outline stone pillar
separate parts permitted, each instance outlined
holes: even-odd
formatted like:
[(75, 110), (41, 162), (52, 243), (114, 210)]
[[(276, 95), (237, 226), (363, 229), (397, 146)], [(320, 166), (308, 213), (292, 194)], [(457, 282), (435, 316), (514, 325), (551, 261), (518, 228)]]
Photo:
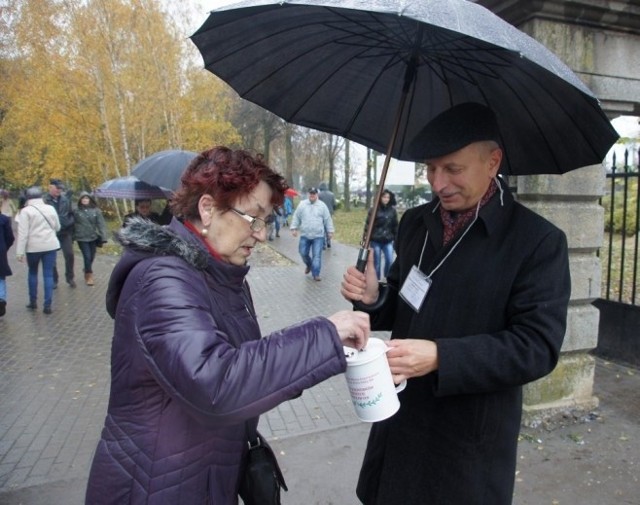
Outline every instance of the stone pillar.
[[(600, 297), (601, 269), (597, 251), (603, 245), (604, 211), (597, 203), (604, 190), (605, 175), (603, 167), (599, 165), (579, 169), (561, 176), (530, 176), (517, 178), (516, 185), (519, 200), (563, 229), (568, 236), (572, 282), (572, 293), (568, 317), (568, 327), (558, 367), (547, 377), (524, 388), (525, 424), (560, 410), (593, 408), (599, 404), (592, 391), (595, 363), (589, 352), (597, 346), (599, 313), (590, 303)], [(575, 0), (568, 2), (561, 0), (475, 0), (540, 42), (553, 52), (573, 70), (602, 102), (606, 114), (612, 118), (619, 114), (640, 115), (640, 68), (636, 63), (640, 46), (640, 5), (636, 2), (612, 2), (597, 0)]]
[(603, 242), (603, 231), (604, 209), (597, 203), (604, 189), (605, 176), (603, 167), (598, 165), (583, 168), (561, 175), (528, 176), (517, 178), (517, 198), (522, 203), (555, 224), (565, 232), (568, 240), (572, 290), (569, 309), (567, 330), (558, 366), (550, 375), (525, 387), (524, 394), (524, 424), (531, 424), (549, 415), (568, 410), (588, 411), (598, 406), (598, 399), (593, 396), (595, 361), (589, 352), (597, 346), (599, 311), (590, 303), (600, 296), (601, 282), (600, 260), (596, 255)]

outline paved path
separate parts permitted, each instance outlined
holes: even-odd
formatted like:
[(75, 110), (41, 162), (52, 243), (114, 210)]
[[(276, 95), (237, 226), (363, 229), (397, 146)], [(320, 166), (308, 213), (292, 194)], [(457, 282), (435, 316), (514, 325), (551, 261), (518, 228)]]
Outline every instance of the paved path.
[[(53, 315), (27, 310), (26, 266), (16, 262), (10, 253), (14, 275), (8, 278), (9, 301), (6, 315), (0, 321), (0, 492), (86, 476), (105, 415), (109, 389), (109, 367), (110, 343), (113, 325), (104, 308), (105, 291), (110, 273), (118, 258), (99, 255), (94, 265), (96, 285), (88, 288), (78, 279), (78, 288), (72, 289), (63, 282), (54, 292)], [(305, 276), (297, 252), (297, 242), (285, 228), (280, 237), (270, 244), (292, 260), (290, 266), (262, 267), (251, 268), (249, 279), (264, 335), (308, 317), (328, 314), (351, 307), (339, 295), (337, 287), (347, 264), (355, 261), (357, 250), (337, 243), (324, 253), (323, 282), (314, 282), (309, 275)], [(262, 417), (259, 429), (269, 438), (284, 437), (357, 424), (343, 377), (337, 376), (306, 392), (298, 399), (285, 403)], [(82, 267), (79, 254), (76, 258), (76, 278)], [(62, 268), (62, 259), (58, 257), (58, 265)]]
[[(90, 288), (79, 282), (75, 290), (62, 283), (55, 293), (52, 316), (26, 310), (26, 268), (11, 259), (15, 275), (8, 281), (9, 301), (7, 316), (0, 318), (0, 505), (69, 505), (82, 503), (88, 469), (105, 415), (109, 389), (109, 362), (112, 322), (104, 310), (105, 287), (117, 257), (99, 256), (95, 266), (96, 287)], [(605, 503), (640, 504), (639, 461), (640, 448), (637, 406), (640, 377), (633, 369), (599, 362), (596, 378), (596, 393), (602, 398), (603, 410), (598, 423), (583, 424), (550, 434), (530, 432), (522, 443), (515, 503), (519, 504), (598, 505)], [(291, 489), (282, 500), (287, 505), (349, 505), (357, 503), (353, 492), (369, 426), (356, 420), (343, 377), (337, 376), (307, 391), (298, 399), (287, 402), (262, 417), (259, 430), (273, 440)], [(355, 262), (358, 249), (333, 242), (333, 248), (324, 252), (322, 283), (305, 276), (297, 252), (297, 242), (286, 228), (271, 245), (292, 260), (290, 266), (252, 267), (249, 277), (263, 334), (315, 315), (325, 315), (351, 307), (339, 296), (338, 287), (346, 266)], [(76, 273), (82, 269), (79, 254), (76, 258)]]

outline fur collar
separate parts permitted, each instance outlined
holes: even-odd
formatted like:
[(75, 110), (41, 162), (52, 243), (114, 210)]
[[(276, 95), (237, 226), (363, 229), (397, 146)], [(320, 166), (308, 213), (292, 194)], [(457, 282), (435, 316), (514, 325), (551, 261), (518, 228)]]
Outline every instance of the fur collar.
[(138, 252), (147, 253), (158, 256), (177, 256), (199, 270), (206, 270), (208, 262), (208, 252), (194, 240), (190, 240), (177, 234), (171, 227), (162, 226), (140, 217), (132, 217), (124, 228), (115, 234), (115, 240), (124, 247)]

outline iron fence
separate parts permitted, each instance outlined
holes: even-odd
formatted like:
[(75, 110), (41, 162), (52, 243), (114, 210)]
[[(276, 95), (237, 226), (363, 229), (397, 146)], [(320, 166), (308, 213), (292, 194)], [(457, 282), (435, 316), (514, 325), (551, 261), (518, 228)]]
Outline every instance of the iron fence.
[(606, 194), (600, 202), (605, 208), (605, 230), (607, 242), (600, 252), (603, 263), (603, 280), (602, 299), (640, 306), (640, 296), (638, 282), (640, 266), (638, 261), (639, 257), (640, 191), (640, 149), (626, 149), (623, 162), (619, 166), (614, 153), (611, 167), (606, 174), (607, 180)]

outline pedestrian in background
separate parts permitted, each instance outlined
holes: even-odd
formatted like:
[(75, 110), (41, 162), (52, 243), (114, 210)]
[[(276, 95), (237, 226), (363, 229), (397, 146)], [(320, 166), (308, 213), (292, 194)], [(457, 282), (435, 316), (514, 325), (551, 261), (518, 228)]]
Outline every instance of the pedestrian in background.
[(163, 211), (164, 217), (152, 210), (152, 199), (136, 199), (134, 204), (135, 208), (134, 212), (129, 213), (123, 217), (123, 227), (127, 226), (132, 218), (137, 217), (141, 217), (154, 223), (159, 224), (166, 224), (171, 221), (171, 217), (170, 212), (167, 206), (164, 207), (167, 212)]
[[(334, 193), (328, 189), (327, 183), (322, 182), (319, 186), (319, 191), (318, 196), (321, 201), (326, 205), (329, 211), (332, 217), (336, 208), (336, 199)], [(325, 236), (325, 241), (322, 249), (331, 248), (331, 238), (327, 232)]]
[[(73, 230), (74, 224), (74, 216), (71, 201), (65, 193), (65, 187), (62, 181), (54, 178), (50, 180), (49, 189), (48, 193), (44, 195), (43, 199), (44, 203), (53, 206), (57, 213), (60, 224), (60, 229), (57, 235), (65, 262), (65, 279), (68, 285), (72, 288), (76, 287), (74, 272)], [(57, 288), (59, 277), (57, 267), (54, 263), (53, 275), (54, 283), (54, 289)]]
[(167, 227), (136, 217), (116, 235), (125, 250), (112, 274), (107, 294), (107, 311), (115, 319), (111, 367), (111, 389), (105, 426), (91, 467), (86, 498), (87, 505), (144, 504), (190, 505), (199, 504), (236, 505), (250, 438), (253, 443), (260, 415), (300, 395), (304, 390), (347, 369), (343, 345), (364, 348), (369, 334), (368, 316), (361, 312), (341, 311), (328, 317), (315, 317), (262, 337), (246, 276), (249, 270), (247, 263), (256, 245), (265, 241), (273, 206), (282, 203), (286, 181), (266, 165), (262, 157), (220, 146), (199, 154), (182, 174), (182, 184), (171, 203), (175, 218)]
[(283, 211), (284, 219), (283, 226), (288, 227), (289, 225), (289, 219), (291, 215), (292, 215), (294, 210), (293, 207), (293, 198), (290, 196), (285, 196), (284, 203)]
[(273, 218), (272, 222), (268, 227), (268, 240), (273, 242), (274, 238), (274, 232), (276, 237), (280, 238), (280, 233), (282, 213), (282, 207), (278, 206), (274, 206), (273, 211)]
[(80, 192), (78, 203), (74, 213), (75, 218), (74, 233), (74, 237), (83, 256), (84, 270), (84, 277), (86, 285), (93, 286), (95, 281), (93, 276), (92, 265), (94, 261), (97, 247), (101, 247), (107, 241), (108, 233), (105, 221), (102, 212), (97, 206), (95, 201), (88, 192)]
[(334, 231), (334, 227), (330, 211), (324, 203), (318, 199), (318, 188), (310, 188), (308, 192), (308, 198), (300, 202), (293, 215), (290, 230), (295, 238), (300, 232), (299, 253), (305, 265), (305, 274), (311, 272), (314, 281), (321, 281), (320, 274), (322, 263), (322, 251), (326, 236), (332, 238)]
[(42, 262), (44, 293), (44, 314), (51, 314), (54, 284), (54, 268), (56, 261), (57, 251), (61, 246), (57, 235), (60, 229), (58, 214), (53, 206), (45, 203), (42, 197), (42, 190), (38, 187), (32, 187), (26, 190), (26, 204), (21, 210), (18, 217), (18, 236), (16, 250), (17, 259), (21, 262), (27, 261), (28, 269), (28, 281), (29, 301), (27, 308), (31, 310), (37, 309), (38, 280), (39, 264)]
[(12, 219), (8, 216), (0, 212), (0, 317), (4, 316), (6, 312), (6, 308), (8, 297), (6, 283), (6, 277), (12, 275), (12, 272), (8, 262), (8, 250), (13, 244), (15, 240), (12, 227)]
[[(374, 265), (378, 279), (386, 278), (393, 259), (393, 243), (398, 227), (398, 221), (397, 212), (395, 206), (395, 195), (386, 188), (382, 193), (380, 199), (380, 205), (378, 206), (370, 240), (370, 245), (374, 254)], [(365, 230), (368, 229), (373, 209), (369, 210), (365, 224)], [(384, 256), (384, 269), (381, 268), (382, 256)]]
[(16, 213), (16, 207), (14, 203), (11, 199), (9, 190), (4, 189), (0, 189), (0, 213), (11, 219), (12, 221)]

